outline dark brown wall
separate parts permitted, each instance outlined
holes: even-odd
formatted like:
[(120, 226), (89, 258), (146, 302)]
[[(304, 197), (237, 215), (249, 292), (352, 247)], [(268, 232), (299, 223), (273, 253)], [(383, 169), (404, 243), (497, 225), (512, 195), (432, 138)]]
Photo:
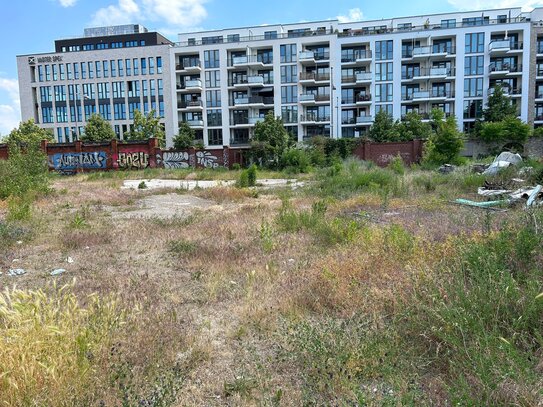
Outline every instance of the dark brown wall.
[(383, 167), (388, 165), (391, 160), (397, 156), (400, 155), (406, 164), (408, 165), (419, 162), (422, 157), (423, 149), (423, 140), (413, 140), (405, 142), (383, 143), (364, 142), (356, 148), (353, 154), (357, 157), (363, 160), (375, 162), (378, 165)]

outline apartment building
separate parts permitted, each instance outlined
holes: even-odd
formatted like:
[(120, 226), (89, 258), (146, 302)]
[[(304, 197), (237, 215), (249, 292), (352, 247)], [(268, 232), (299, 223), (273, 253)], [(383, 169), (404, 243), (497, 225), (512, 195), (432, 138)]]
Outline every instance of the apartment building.
[[(187, 122), (207, 146), (243, 147), (249, 143), (256, 124), (270, 111), (283, 119), (285, 127), (295, 140), (303, 141), (318, 135), (337, 138), (360, 137), (370, 128), (377, 112), (384, 110), (400, 121), (411, 111), (418, 111), (426, 121), (432, 108), (456, 116), (460, 130), (471, 131), (495, 86), (501, 85), (518, 109), (520, 119), (536, 126), (543, 125), (543, 8), (526, 13), (517, 8), (494, 10), (441, 14), (348, 23), (331, 20), (303, 23), (248, 27), (179, 34), (178, 42), (125, 48), (85, 49), (90, 38), (112, 43), (117, 35), (145, 35), (140, 25), (137, 33), (119, 33), (120, 28), (104, 28), (87, 33), (84, 38), (57, 44), (57, 53), (39, 56), (18, 57), (23, 119), (32, 118), (45, 127), (53, 128), (61, 141), (84, 123), (86, 110), (74, 121), (68, 112), (74, 105), (86, 107), (88, 95), (101, 114), (100, 97), (87, 94), (88, 89), (74, 87), (71, 94), (69, 86), (86, 85), (65, 75), (62, 84), (66, 86), (67, 97), (53, 84), (55, 58), (62, 57), (67, 64), (112, 61), (121, 61), (134, 63), (153, 57), (157, 68), (157, 57), (161, 58), (161, 73), (156, 70), (153, 74), (162, 84), (160, 95), (163, 108), (157, 109), (163, 118), (169, 146), (181, 122)], [(133, 94), (120, 98), (118, 93), (106, 103), (114, 112), (111, 120), (120, 138), (129, 126), (131, 112), (137, 107), (145, 109), (145, 100), (136, 101)], [(122, 121), (116, 113), (122, 104), (127, 113)], [(93, 79), (96, 89), (102, 80)], [(124, 81), (126, 89), (130, 86), (125, 74)], [(153, 107), (152, 100), (147, 100), (147, 107)]]
[(69, 142), (78, 139), (91, 115), (97, 113), (110, 122), (120, 140), (129, 129), (136, 109), (146, 113), (155, 110), (161, 117), (166, 130), (170, 134), (174, 132), (173, 121), (165, 119), (173, 116), (175, 110), (169, 103), (172, 90), (169, 61), (172, 44), (168, 39), (139, 25), (122, 26), (86, 29), (83, 37), (55, 41), (55, 53), (25, 55), (17, 57), (22, 119), (32, 119), (42, 127), (51, 130), (58, 142)]

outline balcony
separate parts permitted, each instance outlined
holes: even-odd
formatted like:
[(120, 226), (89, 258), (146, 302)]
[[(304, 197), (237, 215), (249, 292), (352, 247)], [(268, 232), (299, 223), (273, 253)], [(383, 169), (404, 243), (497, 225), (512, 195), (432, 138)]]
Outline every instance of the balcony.
[(195, 80), (189, 80), (185, 82), (184, 86), (184, 90), (191, 91), (202, 91), (202, 81), (199, 79)]
[(371, 102), (372, 98), (370, 94), (358, 94), (354, 99), (354, 103), (355, 101), (356, 105), (367, 105), (371, 104)]
[[(522, 89), (520, 88), (512, 88), (503, 86), (501, 89), (502, 89), (504, 95), (507, 96), (516, 97), (520, 97), (522, 94)], [(487, 90), (489, 95), (493, 95), (495, 91), (495, 87), (491, 87)], [(537, 96), (536, 94), (536, 98), (537, 100)], [(541, 97), (543, 98), (543, 94)]]
[(402, 59), (407, 59), (430, 58), (434, 57), (438, 58), (442, 58), (454, 56), (455, 52), (455, 48), (451, 46), (445, 46), (447, 47), (439, 46), (423, 46), (413, 48), (412, 52), (408, 52), (402, 55)]
[(494, 55), (495, 54), (505, 53), (506, 54), (510, 53), (519, 52), (523, 50), (523, 43), (519, 42), (512, 41), (509, 39), (505, 39), (501, 40), (494, 40), (490, 42), (489, 47), (489, 52)]
[(508, 75), (506, 76), (521, 75), (522, 73), (522, 66), (517, 64), (518, 65), (511, 65), (507, 63), (491, 63), (489, 66), (489, 75), (492, 76)]
[(402, 76), (402, 81), (417, 81), (438, 80), (442, 80), (454, 76), (454, 72), (451, 68), (434, 67), (430, 68), (421, 68), (413, 71), (407, 72)]
[(328, 62), (330, 58), (329, 52), (322, 52), (304, 51), (299, 52), (299, 62), (303, 65), (312, 65), (316, 64), (320, 62)]
[(356, 74), (356, 83), (359, 84), (364, 83), (368, 83), (372, 82), (373, 76), (371, 72), (360, 72)]
[(202, 68), (201, 67), (201, 63), (199, 60), (187, 59), (186, 59), (181, 61), (181, 63), (176, 65), (176, 71), (183, 71), (189, 73), (197, 73), (201, 72)]
[(308, 113), (307, 115), (301, 115), (300, 119), (300, 123), (303, 125), (308, 125), (323, 124), (330, 123), (330, 116), (326, 116), (315, 114)]
[(274, 105), (274, 98), (272, 97), (250, 96), (252, 97), (246, 97), (234, 99), (234, 106), (260, 107), (267, 105)]
[(186, 123), (192, 128), (199, 129), (203, 129), (204, 125), (204, 121), (202, 120), (188, 120)]
[(299, 98), (300, 103), (304, 105), (308, 105), (327, 104), (330, 102), (330, 95), (328, 94), (319, 95), (313, 94), (302, 94)]
[(272, 58), (255, 55), (247, 56), (233, 57), (229, 62), (229, 67), (238, 68), (248, 67), (256, 69), (261, 68), (265, 68), (265, 67), (273, 64), (273, 60)]
[(535, 97), (535, 101), (538, 102), (543, 102), (543, 93), (539, 93), (539, 94), (536, 93)]
[(442, 90), (433, 90), (431, 91), (413, 91), (412, 95), (408, 95), (402, 100), (424, 101), (443, 100), (448, 99), (453, 97), (453, 93), (449, 91), (449, 92)]
[(300, 83), (305, 84), (312, 84), (312, 85), (316, 84), (320, 82), (326, 82), (330, 81), (330, 74), (328, 73), (303, 72), (302, 72), (300, 74)]
[(238, 128), (248, 128), (253, 127), (258, 123), (264, 121), (264, 117), (242, 117), (236, 116), (232, 121), (232, 126)]
[(371, 62), (372, 58), (372, 51), (370, 50), (360, 50), (355, 52), (354, 51), (353, 55), (342, 57), (341, 61), (343, 65), (351, 65), (362, 64), (366, 63)]
[(538, 123), (539, 124), (543, 123), (543, 115), (539, 114), (536, 113), (536, 116), (534, 117), (534, 121)]
[(369, 115), (361, 115), (363, 116), (358, 116), (356, 119), (356, 124), (361, 125), (370, 125), (372, 124), (374, 120), (373, 116)]
[(188, 101), (186, 100), (178, 100), (178, 109), (180, 109), (188, 111), (203, 111), (203, 104), (201, 100)]
[(249, 88), (257, 88), (262, 87), (266, 84), (273, 84), (273, 81), (266, 81), (263, 76), (259, 75), (250, 76), (241, 78), (236, 78), (230, 82), (230, 86), (240, 89)]

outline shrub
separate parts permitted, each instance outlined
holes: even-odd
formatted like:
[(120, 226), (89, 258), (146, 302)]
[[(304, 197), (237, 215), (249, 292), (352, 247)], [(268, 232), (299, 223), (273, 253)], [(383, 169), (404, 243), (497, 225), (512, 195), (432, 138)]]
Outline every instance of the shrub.
[(252, 164), (247, 170), (247, 179), (248, 185), (249, 187), (253, 187), (256, 186), (257, 176), (257, 168), (256, 164)]
[(248, 170), (243, 170), (240, 174), (238, 180), (237, 179), (236, 186), (239, 188), (245, 188), (249, 187), (249, 179)]
[(310, 168), (310, 159), (306, 151), (301, 149), (292, 148), (288, 150), (282, 155), (281, 160), (281, 167), (286, 170), (293, 173), (305, 173), (309, 172)]
[(435, 134), (433, 134), (425, 144), (423, 163), (438, 165), (449, 163), (450, 164), (458, 164), (460, 160), (459, 154), (463, 147), (463, 142), (462, 135), (457, 128), (456, 120), (452, 115), (445, 120), (447, 121), (437, 123), (437, 128)]
[(232, 166), (232, 170), (236, 170), (237, 171), (241, 169), (241, 165), (238, 163), (234, 163)]
[(388, 165), (388, 168), (392, 171), (398, 175), (404, 175), (405, 173), (405, 169), (404, 162), (401, 156), (399, 155), (398, 155), (391, 160)]
[(179, 133), (174, 137), (173, 142), (174, 148), (178, 150), (184, 150), (194, 146), (194, 142), (195, 136), (195, 132), (186, 122), (182, 122), (179, 126)]

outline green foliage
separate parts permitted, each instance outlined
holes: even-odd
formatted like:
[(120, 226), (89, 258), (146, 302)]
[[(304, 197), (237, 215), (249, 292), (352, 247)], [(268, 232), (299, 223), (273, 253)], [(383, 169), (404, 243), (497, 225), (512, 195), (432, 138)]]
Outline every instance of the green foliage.
[(278, 168), (282, 155), (291, 146), (291, 141), (288, 133), (284, 127), (282, 119), (274, 117), (273, 112), (269, 112), (263, 121), (256, 123), (254, 131), (254, 135), (251, 141), (251, 145), (255, 158), (259, 160), (265, 167)]
[(310, 158), (306, 150), (302, 149), (295, 148), (291, 148), (284, 152), (281, 158), (281, 167), (287, 171), (293, 173), (305, 173), (309, 172), (311, 168), (310, 164), (311, 164)]
[(275, 246), (274, 237), (274, 231), (272, 226), (267, 222), (263, 221), (260, 227), (259, 231), (259, 235), (262, 247), (265, 253), (270, 253), (274, 250)]
[(168, 252), (177, 255), (187, 255), (195, 252), (197, 248), (196, 244), (192, 242), (182, 239), (178, 240), (173, 240), (168, 243)]
[(388, 168), (398, 175), (404, 175), (405, 173), (405, 169), (404, 162), (401, 156), (399, 155), (398, 155), (392, 159), (388, 164)]
[(249, 187), (249, 180), (248, 171), (246, 170), (242, 170), (240, 174), (238, 179), (236, 183), (236, 186), (239, 188), (245, 188)]
[(348, 197), (363, 191), (379, 192), (385, 190), (394, 195), (401, 194), (402, 184), (398, 176), (390, 170), (377, 167), (372, 163), (367, 163), (355, 159), (351, 159), (343, 163), (339, 163), (328, 169), (322, 170), (318, 175), (318, 181), (316, 185), (317, 193), (323, 196), (328, 196), (338, 198)]
[(233, 170), (237, 171), (241, 169), (241, 165), (238, 163), (234, 163), (232, 166), (232, 170)]
[(436, 131), (425, 144), (425, 149), (423, 161), (427, 163), (438, 165), (448, 163), (453, 164), (457, 164), (460, 159), (459, 154), (463, 147), (463, 143), (462, 134), (458, 131), (455, 116), (449, 116), (446, 120), (436, 123)]
[(184, 150), (194, 146), (195, 132), (188, 124), (187, 122), (182, 122), (179, 126), (179, 133), (174, 137), (173, 142), (174, 148), (177, 150)]
[(257, 176), (257, 168), (256, 164), (252, 164), (247, 170), (247, 177), (248, 185), (249, 187), (253, 187), (256, 186)]
[(104, 119), (101, 115), (97, 114), (93, 114), (88, 120), (84, 130), (84, 134), (81, 135), (81, 140), (87, 142), (95, 143), (102, 142), (107, 142), (111, 140), (116, 138), (116, 135), (112, 128), (110, 123)]
[(539, 138), (543, 137), (543, 127), (539, 127), (534, 129), (532, 135), (533, 137), (537, 137)]
[(400, 138), (400, 134), (398, 124), (394, 122), (393, 117), (385, 111), (381, 110), (375, 115), (375, 119), (369, 131), (368, 135), (370, 139), (376, 142), (383, 142), (398, 141)]
[(155, 110), (151, 110), (146, 116), (138, 110), (134, 110), (134, 115), (132, 130), (125, 136), (127, 140), (136, 141), (147, 140), (151, 138), (155, 138), (159, 141), (159, 146), (163, 147), (165, 144), (165, 134), (163, 126), (160, 122), (160, 117), (157, 116)]
[(506, 116), (500, 121), (482, 123), (480, 127), (479, 136), (481, 139), (487, 142), (495, 142), (504, 141), (522, 144), (527, 140), (530, 134), (530, 126), (524, 123), (516, 117), (510, 116)]
[[(447, 274), (441, 273), (429, 290), (425, 290), (416, 310), (410, 309), (406, 323), (416, 332), (410, 339), (432, 356), (434, 368), (446, 371), (453, 405), (537, 405), (537, 393), (531, 393), (528, 389), (538, 389), (540, 385), (536, 365), (540, 359), (536, 356), (541, 348), (541, 316), (543, 312), (543, 301), (537, 298), (541, 291), (541, 259), (543, 238), (530, 227), (515, 229), (509, 227), (494, 236), (477, 242), (458, 242), (460, 259), (449, 261)], [(508, 392), (512, 387), (520, 390), (515, 395)]]
[(399, 141), (407, 141), (415, 139), (426, 139), (430, 137), (432, 130), (430, 124), (422, 122), (422, 118), (419, 113), (415, 111), (412, 111), (407, 113), (404, 120), (400, 123), (396, 125), (397, 127), (399, 137), (398, 138)]
[(483, 112), (483, 120), (486, 122), (500, 122), (508, 117), (517, 117), (517, 110), (516, 106), (512, 105), (510, 98), (505, 95), (501, 86), (497, 85), (494, 89), (494, 93), (491, 95), (489, 95), (487, 105)]
[(50, 132), (37, 126), (31, 118), (30, 120), (20, 123), (18, 128), (13, 129), (2, 141), (11, 146), (40, 146), (42, 140), (53, 141), (53, 136)]

